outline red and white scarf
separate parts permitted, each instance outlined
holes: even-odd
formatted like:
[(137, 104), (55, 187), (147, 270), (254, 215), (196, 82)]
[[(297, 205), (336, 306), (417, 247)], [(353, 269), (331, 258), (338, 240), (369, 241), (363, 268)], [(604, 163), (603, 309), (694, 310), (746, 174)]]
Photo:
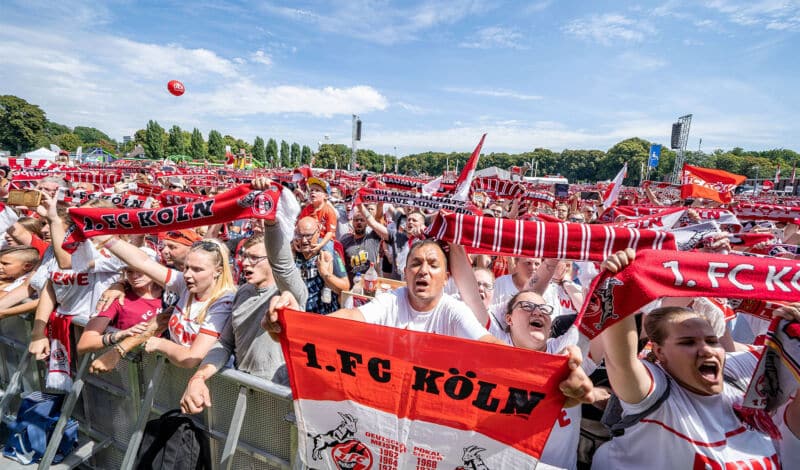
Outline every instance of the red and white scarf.
[(647, 249), (676, 250), (673, 235), (665, 231), (645, 230), (575, 223), (536, 222), (440, 212), (425, 232), (428, 236), (452, 243), (463, 245), (472, 253), (503, 255), (522, 257), (569, 259), (587, 261), (601, 261), (617, 251), (627, 248), (636, 250)]
[(357, 193), (355, 204), (364, 203), (389, 203), (396, 206), (405, 206), (426, 209), (445, 210), (464, 213), (473, 213), (477, 210), (471, 202), (465, 201), (461, 201), (446, 197), (426, 196), (421, 194), (372, 188), (360, 188)]
[(69, 214), (74, 224), (67, 235), (64, 244), (65, 248), (72, 250), (76, 248), (77, 243), (94, 236), (106, 234), (136, 234), (185, 229), (205, 225), (217, 224), (245, 218), (258, 218), (274, 220), (281, 192), (276, 186), (265, 191), (255, 190), (248, 185), (240, 185), (212, 198), (203, 199), (186, 204), (154, 209), (70, 208)]
[(57, 314), (54, 310), (50, 316), (47, 326), (47, 336), (50, 341), (50, 355), (48, 361), (48, 371), (46, 377), (46, 389), (60, 392), (69, 393), (72, 387), (72, 379), (70, 365), (71, 356), (70, 335), (70, 327), (73, 316)]

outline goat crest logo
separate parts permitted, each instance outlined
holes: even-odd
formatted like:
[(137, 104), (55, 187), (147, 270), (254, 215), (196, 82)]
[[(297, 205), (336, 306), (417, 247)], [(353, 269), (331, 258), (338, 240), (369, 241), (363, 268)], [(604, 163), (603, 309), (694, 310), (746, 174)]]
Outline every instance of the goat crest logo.
[(312, 460), (322, 460), (322, 451), (332, 447), (331, 456), (337, 467), (344, 470), (369, 470), (372, 465), (372, 453), (363, 443), (353, 438), (357, 430), (357, 419), (350, 414), (338, 412), (342, 420), (337, 427), (323, 434), (309, 435), (312, 440)]
[(598, 318), (598, 321), (592, 325), (597, 332), (601, 331), (608, 320), (615, 320), (620, 317), (614, 312), (613, 291), (615, 286), (624, 285), (623, 281), (610, 277), (599, 284), (588, 300), (589, 303), (585, 312), (586, 319), (585, 321), (587, 325), (590, 319)]
[(486, 450), (486, 449), (473, 445), (463, 448), (462, 465), (456, 468), (456, 470), (489, 470), (489, 468), (484, 461), (480, 453)]
[(255, 214), (260, 215), (267, 215), (272, 212), (273, 206), (273, 201), (269, 195), (269, 193), (265, 191), (258, 193), (252, 204), (252, 209)]

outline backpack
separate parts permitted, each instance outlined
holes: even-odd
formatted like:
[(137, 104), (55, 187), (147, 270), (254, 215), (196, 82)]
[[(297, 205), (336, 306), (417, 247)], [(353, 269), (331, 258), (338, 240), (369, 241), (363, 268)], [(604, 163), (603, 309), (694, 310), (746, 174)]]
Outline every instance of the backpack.
[[(3, 449), (3, 455), (24, 465), (39, 462), (43, 456), (49, 441), (59, 418), (64, 395), (48, 394), (39, 392), (35, 392), (26, 396), (21, 403), (15, 420), (8, 425), (9, 434)], [(78, 442), (78, 422), (70, 417), (64, 430), (62, 439), (52, 463), (59, 463), (74, 450)]]
[(165, 469), (174, 470), (211, 470), (210, 448), (207, 435), (186, 415), (182, 414), (180, 410), (176, 409), (168, 412), (156, 419), (147, 422), (141, 444), (138, 450), (135, 466), (137, 470)]

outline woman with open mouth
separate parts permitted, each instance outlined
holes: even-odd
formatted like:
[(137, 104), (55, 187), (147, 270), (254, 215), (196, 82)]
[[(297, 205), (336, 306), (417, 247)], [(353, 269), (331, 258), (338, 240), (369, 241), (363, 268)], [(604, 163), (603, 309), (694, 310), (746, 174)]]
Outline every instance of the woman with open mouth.
[[(644, 329), (651, 343), (654, 362), (638, 359), (637, 354), (637, 331), (634, 316), (628, 316), (606, 329), (599, 337), (605, 352), (605, 362), (610, 382), (619, 403), (618, 407), (609, 405), (604, 421), (615, 437), (595, 452), (592, 469), (632, 469), (636, 468), (665, 469), (691, 468), (714, 469), (741, 468), (782, 468), (789, 468), (789, 454), (797, 454), (800, 444), (790, 423), (782, 430), (783, 438), (780, 445), (767, 435), (747, 427), (734, 412), (734, 407), (743, 403), (744, 394), (758, 361), (758, 353), (752, 350), (726, 354), (713, 327), (705, 317), (689, 308), (671, 306), (654, 309), (644, 317)], [(616, 273), (632, 262), (635, 256), (631, 249), (613, 254), (602, 267)], [(797, 320), (798, 303), (777, 314), (787, 319)], [(609, 408), (619, 408), (613, 420)], [(797, 404), (790, 404), (791, 411), (796, 413)]]

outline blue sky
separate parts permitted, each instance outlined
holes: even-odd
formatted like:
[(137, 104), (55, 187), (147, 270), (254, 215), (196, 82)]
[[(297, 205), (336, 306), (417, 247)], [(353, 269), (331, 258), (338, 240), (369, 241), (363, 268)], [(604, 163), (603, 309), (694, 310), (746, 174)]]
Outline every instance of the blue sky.
[[(108, 1), (0, 1), (0, 94), (14, 94), (41, 106), (57, 123), (96, 126), (119, 140), (155, 118), (164, 127), (198, 128), (205, 134), (212, 129), (251, 141), (257, 135), (315, 146), (327, 135), (330, 142), (350, 144), (350, 114), (359, 113), (365, 125), (361, 147), (402, 155), (424, 151), (470, 151), (486, 131), (485, 152), (518, 152), (540, 147), (561, 150), (565, 148), (606, 149), (622, 139), (635, 136), (668, 143), (671, 123), (680, 115), (694, 113), (688, 148), (707, 150), (739, 146), (748, 149), (790, 148), (800, 152), (800, 0), (667, 0), (647, 2), (565, 0), (517, 2), (455, 0), (427, 2), (356, 1), (318, 2)], [(171, 79), (183, 80), (188, 92), (179, 99), (166, 93), (166, 83)]]

